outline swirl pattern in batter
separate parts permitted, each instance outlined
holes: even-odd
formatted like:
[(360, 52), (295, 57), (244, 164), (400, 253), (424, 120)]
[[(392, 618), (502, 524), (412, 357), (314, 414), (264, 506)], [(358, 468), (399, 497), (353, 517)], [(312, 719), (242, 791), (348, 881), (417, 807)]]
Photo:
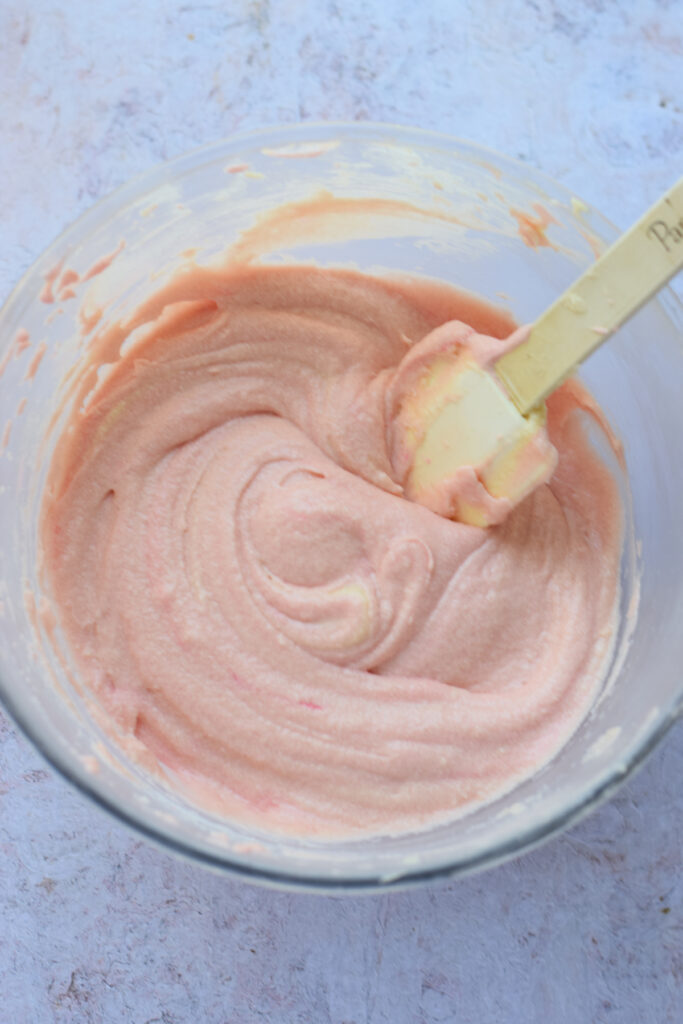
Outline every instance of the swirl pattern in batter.
[[(404, 498), (391, 450), (391, 387), (403, 359), (444, 322), (455, 320), (454, 337), (477, 331), (503, 339), (514, 327), (509, 317), (442, 285), (375, 278), (351, 271), (234, 265), (219, 271), (192, 267), (154, 295), (128, 323), (103, 331), (80, 377), (82, 393), (57, 443), (43, 501), (41, 529), (45, 581), (81, 685), (94, 694), (120, 741), (147, 765), (157, 765), (192, 798), (228, 816), (271, 830), (323, 836), (400, 832), (454, 816), (507, 790), (551, 758), (584, 717), (602, 681), (613, 635), (622, 527), (616, 482), (584, 434), (582, 389), (567, 384), (550, 399), (548, 430), (560, 456), (556, 475), (493, 529), (483, 530), (445, 519)], [(102, 360), (111, 364), (93, 386), (93, 376)]]

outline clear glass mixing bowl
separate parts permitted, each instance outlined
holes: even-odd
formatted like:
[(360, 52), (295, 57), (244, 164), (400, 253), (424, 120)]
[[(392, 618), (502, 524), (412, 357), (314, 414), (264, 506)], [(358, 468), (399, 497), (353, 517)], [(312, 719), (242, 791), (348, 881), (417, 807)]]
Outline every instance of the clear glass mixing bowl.
[[(84, 307), (102, 310), (102, 323), (130, 308), (193, 247), (199, 262), (211, 260), (267, 210), (283, 202), (307, 198), (324, 189), (343, 197), (379, 197), (406, 202), (431, 212), (430, 217), (396, 213), (383, 226), (348, 220), (345, 241), (289, 244), (271, 257), (422, 273), (449, 281), (509, 307), (520, 321), (530, 321), (615, 237), (615, 228), (561, 186), (518, 163), (481, 148), (431, 133), (383, 125), (305, 124), (242, 135), (196, 151), (149, 172), (98, 203), (60, 237), (21, 280), (0, 313), (0, 360), (22, 327), (30, 332), (32, 346), (8, 360), (0, 384), (0, 428), (5, 446), (0, 459), (0, 695), (10, 712), (46, 758), (84, 793), (150, 839), (201, 864), (264, 883), (343, 891), (412, 883), (484, 868), (527, 849), (576, 820), (615, 788), (662, 736), (683, 705), (683, 537), (678, 512), (683, 498), (683, 462), (676, 446), (683, 433), (683, 359), (681, 306), (670, 291), (651, 303), (612, 341), (588, 361), (581, 375), (605, 410), (624, 447), (631, 492), (623, 488), (628, 521), (622, 566), (622, 619), (610, 679), (590, 715), (554, 761), (512, 792), (463, 818), (418, 834), (326, 843), (256, 833), (200, 810), (129, 762), (97, 727), (56, 660), (38, 653), (30, 593), (36, 593), (36, 524), (40, 492), (51, 444), (44, 432), (60, 401), (64, 375), (82, 354), (76, 300), (47, 305), (39, 299), (45, 276), (58, 263), (82, 272), (125, 239), (125, 248), (89, 286)], [(30, 364), (44, 341), (43, 362)]]

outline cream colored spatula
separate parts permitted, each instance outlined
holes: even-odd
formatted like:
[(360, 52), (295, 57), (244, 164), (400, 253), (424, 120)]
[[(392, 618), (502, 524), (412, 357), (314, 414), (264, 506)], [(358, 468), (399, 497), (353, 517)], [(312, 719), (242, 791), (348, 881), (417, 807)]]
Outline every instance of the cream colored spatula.
[[(443, 359), (416, 383), (394, 422), (399, 444), (413, 462), (404, 484), (407, 496), (462, 521), (485, 527), (500, 520), (506, 512), (552, 475), (557, 456), (545, 433), (545, 399), (683, 266), (683, 178), (531, 325), (516, 336), (521, 339), (491, 365), (483, 365), (472, 352), (464, 350), (455, 358)], [(451, 489), (448, 508), (444, 508), (444, 486)]]

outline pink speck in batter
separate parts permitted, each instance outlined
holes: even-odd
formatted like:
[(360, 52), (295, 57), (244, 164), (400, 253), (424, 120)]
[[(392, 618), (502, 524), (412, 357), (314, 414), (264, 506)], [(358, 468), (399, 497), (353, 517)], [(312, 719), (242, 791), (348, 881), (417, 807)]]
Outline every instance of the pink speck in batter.
[(57, 285), (58, 296), (61, 302), (75, 297), (76, 293), (73, 285), (77, 284), (80, 280), (80, 275), (73, 268), (67, 268), (62, 274)]
[(511, 208), (510, 213), (518, 221), (518, 233), (527, 246), (532, 248), (545, 247), (552, 247), (552, 243), (548, 239), (545, 232), (549, 225), (559, 223), (540, 203), (535, 203), (532, 207), (535, 212), (536, 216), (522, 211)]
[(22, 328), (17, 331), (14, 340), (15, 357), (19, 355), (23, 351), (30, 346), (30, 337), (29, 332), (24, 328)]
[(1, 378), (10, 361), (14, 357), (16, 357), (30, 345), (30, 337), (27, 329), (21, 328), (17, 332), (5, 351), (0, 361), (0, 376)]
[(87, 281), (104, 272), (112, 263), (121, 252), (125, 246), (125, 240), (121, 240), (116, 248), (106, 255), (97, 260), (82, 277), (82, 281)]
[(44, 341), (39, 344), (33, 357), (27, 369), (24, 380), (33, 380), (47, 349), (46, 343)]
[(44, 276), (44, 284), (39, 295), (40, 301), (49, 304), (53, 303), (55, 299), (53, 288), (55, 282), (62, 270), (62, 261), (58, 261)]

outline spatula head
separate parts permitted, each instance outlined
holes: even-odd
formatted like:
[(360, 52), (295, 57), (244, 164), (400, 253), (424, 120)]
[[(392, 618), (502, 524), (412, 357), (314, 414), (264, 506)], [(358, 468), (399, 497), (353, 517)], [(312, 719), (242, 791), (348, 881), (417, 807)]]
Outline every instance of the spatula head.
[(405, 495), (444, 516), (484, 528), (502, 521), (510, 510), (542, 483), (550, 479), (557, 463), (557, 453), (547, 436), (545, 406), (540, 406), (525, 417), (520, 414), (493, 371), (481, 365), (470, 351), (465, 348), (453, 353), (439, 353), (402, 395), (393, 424), (394, 462), (403, 467), (405, 474), (403, 482)]

